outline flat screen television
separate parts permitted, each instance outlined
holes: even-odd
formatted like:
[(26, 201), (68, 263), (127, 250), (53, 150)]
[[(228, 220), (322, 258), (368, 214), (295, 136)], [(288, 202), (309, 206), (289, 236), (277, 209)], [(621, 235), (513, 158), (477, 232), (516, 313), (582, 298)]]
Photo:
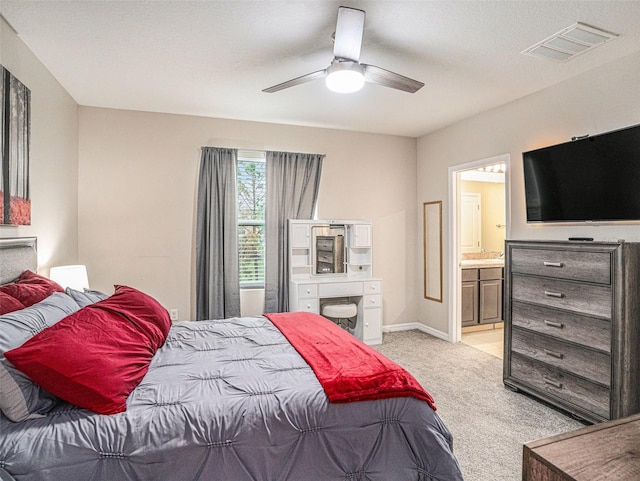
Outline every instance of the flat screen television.
[(523, 153), (523, 162), (527, 218), (530, 223), (634, 221), (640, 221), (640, 125), (629, 127)]

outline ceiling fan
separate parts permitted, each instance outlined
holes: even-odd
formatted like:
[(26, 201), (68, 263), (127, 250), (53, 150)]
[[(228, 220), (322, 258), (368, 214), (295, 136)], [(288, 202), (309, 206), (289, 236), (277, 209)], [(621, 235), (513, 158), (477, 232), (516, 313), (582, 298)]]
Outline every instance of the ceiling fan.
[(341, 93), (350, 93), (361, 89), (365, 82), (372, 83), (412, 93), (423, 87), (424, 83), (412, 79), (376, 66), (365, 64), (359, 62), (363, 34), (365, 11), (346, 7), (339, 7), (333, 49), (334, 58), (330, 65), (325, 69), (313, 72), (264, 89), (263, 92), (271, 93), (324, 77), (328, 88)]

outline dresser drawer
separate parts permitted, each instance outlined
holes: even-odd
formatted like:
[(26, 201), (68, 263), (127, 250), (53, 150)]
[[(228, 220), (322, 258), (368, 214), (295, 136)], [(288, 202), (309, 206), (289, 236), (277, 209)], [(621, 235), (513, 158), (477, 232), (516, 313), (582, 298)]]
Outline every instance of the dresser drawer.
[(511, 319), (513, 325), (549, 335), (557, 338), (592, 347), (601, 351), (610, 352), (611, 344), (611, 325), (609, 321), (564, 311), (549, 308), (542, 306), (516, 302), (512, 303)]
[(558, 340), (558, 339), (534, 333), (514, 327), (512, 331), (511, 347), (512, 351), (554, 366), (608, 386), (611, 378), (610, 365), (611, 360), (608, 354), (590, 350)]
[(364, 284), (364, 295), (373, 294), (381, 294), (382, 290), (382, 285), (381, 281), (377, 280), (378, 281), (366, 281), (362, 284)]
[(335, 283), (319, 284), (318, 291), (319, 297), (353, 296), (359, 295), (363, 295), (363, 282), (341, 282)]
[(334, 240), (332, 239), (327, 239), (317, 238), (316, 241), (316, 249), (319, 250), (324, 250), (333, 252), (334, 244)]
[(583, 281), (611, 285), (611, 254), (606, 252), (597, 252), (562, 250), (532, 249), (525, 249), (513, 248), (511, 252), (511, 272), (516, 273), (537, 275), (556, 278)]
[(612, 313), (612, 287), (587, 284), (583, 284), (567, 281), (538, 277), (523, 276), (513, 274), (512, 279), (512, 299), (527, 302), (565, 309), (581, 313), (593, 315), (611, 319)]
[(300, 299), (298, 306), (298, 311), (309, 312), (319, 314), (319, 301), (316, 297), (316, 299)]
[(380, 308), (382, 305), (382, 295), (368, 295), (364, 296), (364, 307), (365, 309), (374, 308)]
[(317, 284), (299, 284), (298, 287), (298, 299), (303, 299), (318, 298), (318, 293)]
[(539, 390), (591, 412), (605, 419), (610, 419), (609, 403), (610, 395), (609, 389), (560, 371), (552, 367), (513, 353), (511, 360), (511, 377), (523, 381)]

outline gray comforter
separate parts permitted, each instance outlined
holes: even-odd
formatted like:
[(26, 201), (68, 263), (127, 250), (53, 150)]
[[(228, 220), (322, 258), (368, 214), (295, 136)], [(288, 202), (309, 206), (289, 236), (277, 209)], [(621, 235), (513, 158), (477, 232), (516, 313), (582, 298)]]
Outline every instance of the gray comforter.
[(330, 405), (312, 370), (267, 318), (256, 317), (217, 321), (183, 322), (173, 325), (166, 343), (156, 354), (145, 378), (129, 397), (126, 412), (110, 416), (98, 415), (63, 403), (45, 418), (13, 423), (0, 415), (0, 480), (104, 481), (178, 481), (201, 480), (238, 481), (322, 481), (326, 480), (379, 481), (460, 481), (462, 477), (451, 447), (451, 435), (436, 414), (425, 402), (410, 398), (403, 398)]

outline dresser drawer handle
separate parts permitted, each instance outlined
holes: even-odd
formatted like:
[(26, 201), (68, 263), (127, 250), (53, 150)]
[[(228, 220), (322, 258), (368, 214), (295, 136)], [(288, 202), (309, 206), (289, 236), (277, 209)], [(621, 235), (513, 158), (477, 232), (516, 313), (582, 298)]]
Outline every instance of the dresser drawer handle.
[(544, 320), (544, 324), (551, 327), (562, 329), (564, 328), (564, 324), (563, 323), (546, 320)]
[(564, 358), (564, 354), (549, 350), (545, 349), (544, 351), (546, 355), (559, 359), (563, 359)]
[(559, 389), (562, 389), (563, 387), (562, 383), (543, 377), (544, 383), (550, 385)]
[(564, 294), (563, 293), (548, 291), (544, 291), (544, 294), (549, 297), (560, 298), (564, 298)]
[(565, 265), (564, 264), (560, 262), (556, 262), (544, 261), (543, 264), (544, 266), (551, 267), (556, 267), (561, 268)]

